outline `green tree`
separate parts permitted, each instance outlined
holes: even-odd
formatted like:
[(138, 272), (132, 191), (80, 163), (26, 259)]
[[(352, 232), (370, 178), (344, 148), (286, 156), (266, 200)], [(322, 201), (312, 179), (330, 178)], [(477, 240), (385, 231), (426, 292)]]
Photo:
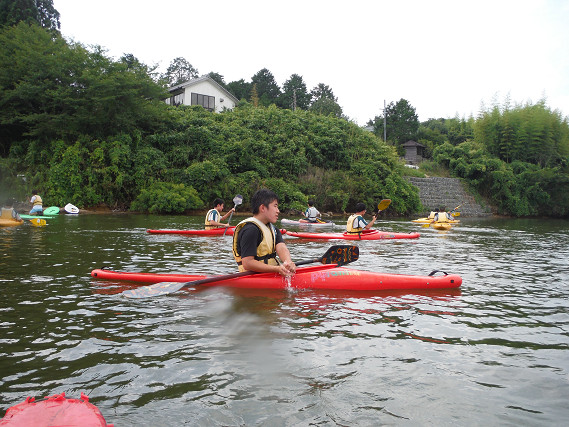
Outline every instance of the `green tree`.
[(338, 118), (341, 118), (343, 113), (340, 105), (332, 99), (324, 97), (317, 100), (310, 106), (309, 110), (322, 115), (332, 115)]
[(252, 88), (252, 84), (246, 82), (242, 79), (228, 83), (226, 87), (236, 98), (240, 100), (249, 98)]
[(212, 71), (207, 74), (207, 76), (211, 78), (215, 81), (220, 85), (225, 88), (226, 88), (226, 84), (224, 80), (224, 77), (220, 74)]
[(53, 0), (0, 0), (0, 28), (4, 26), (14, 26), (20, 22), (24, 22), (28, 24), (37, 24), (46, 29), (51, 30), (59, 31), (60, 27), (59, 19), (60, 15), (53, 5)]
[(0, 123), (3, 128), (2, 146), (5, 151), (13, 142), (31, 139), (46, 141), (59, 138), (69, 143), (84, 133), (98, 138), (122, 132), (155, 130), (164, 124), (166, 105), (160, 100), (166, 97), (165, 91), (148, 76), (147, 68), (133, 59), (114, 61), (106, 56), (104, 51), (99, 46), (89, 51), (79, 44), (69, 44), (58, 34), (54, 34), (38, 26), (21, 23), (13, 27), (5, 27), (0, 33), (0, 85)]
[(250, 101), (253, 106), (258, 107), (259, 105), (259, 98), (256, 84), (253, 84), (251, 90), (250, 97)]
[(163, 77), (168, 83), (169, 86), (174, 86), (199, 77), (198, 70), (191, 65), (184, 57), (178, 57), (173, 59), (166, 71)]
[(311, 96), (307, 91), (306, 85), (304, 82), (303, 77), (297, 74), (292, 74), (288, 80), (283, 83), (283, 91), (279, 99), (279, 106), (283, 108), (290, 108), (288, 109), (300, 108), (305, 110), (309, 108)]
[(254, 75), (251, 80), (254, 85), (256, 85), (256, 89), (259, 99), (260, 104), (264, 106), (268, 106), (272, 104), (276, 104), (281, 93), (280, 89), (274, 78), (273, 74), (267, 69), (263, 68)]
[(329, 99), (337, 103), (337, 99), (334, 95), (333, 90), (327, 85), (323, 83), (320, 83), (312, 89), (310, 93), (311, 99), (311, 105), (318, 101), (322, 99)]
[[(402, 146), (406, 141), (417, 139), (417, 134), (419, 127), (419, 120), (414, 108), (406, 99), (400, 99), (397, 103), (391, 102), (385, 109), (387, 127), (386, 132), (388, 141), (391, 141), (396, 147), (399, 155), (404, 155), (404, 150)], [(384, 118), (383, 114), (369, 121), (368, 124), (373, 126), (375, 134), (382, 137), (384, 133)]]

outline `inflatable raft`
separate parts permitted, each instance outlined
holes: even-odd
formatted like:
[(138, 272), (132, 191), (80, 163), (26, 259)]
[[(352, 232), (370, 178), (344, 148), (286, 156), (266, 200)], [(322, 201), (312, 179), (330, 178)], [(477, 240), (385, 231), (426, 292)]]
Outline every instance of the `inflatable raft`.
[(296, 237), (306, 239), (333, 239), (356, 240), (372, 240), (395, 239), (412, 239), (417, 238), (421, 235), (417, 232), (405, 233), (399, 233), (374, 230), (365, 230), (357, 234), (346, 233), (348, 232), (340, 233), (320, 233), (302, 232), (286, 231), (288, 236)]
[[(225, 286), (223, 287), (262, 289), (305, 289), (373, 291), (411, 289), (435, 289), (458, 288), (462, 283), (462, 278), (457, 275), (442, 273), (442, 275), (436, 275), (437, 271), (423, 276), (382, 273), (363, 271), (341, 267), (332, 264), (299, 268), (288, 284), (286, 279), (277, 274), (271, 273), (263, 273), (247, 276), (222, 280), (201, 285), (198, 287)], [(96, 269), (91, 272), (91, 276), (98, 279), (105, 279), (119, 281), (128, 281), (149, 284), (163, 282), (189, 282), (204, 279), (210, 276), (200, 275), (172, 274), (121, 272), (103, 269)]]
[(25, 401), (11, 407), (7, 410), (5, 415), (0, 421), (0, 426), (21, 427), (75, 426), (108, 427), (113, 427), (113, 424), (107, 424), (100, 410), (94, 405), (88, 402), (88, 397), (81, 392), (81, 400), (77, 399), (66, 398), (64, 393), (37, 401), (32, 397), (28, 397)]
[(311, 228), (333, 227), (335, 224), (331, 221), (327, 221), (311, 222), (303, 219), (299, 220), (292, 220), (284, 218), (281, 220), (281, 224), (284, 225), (307, 226)]

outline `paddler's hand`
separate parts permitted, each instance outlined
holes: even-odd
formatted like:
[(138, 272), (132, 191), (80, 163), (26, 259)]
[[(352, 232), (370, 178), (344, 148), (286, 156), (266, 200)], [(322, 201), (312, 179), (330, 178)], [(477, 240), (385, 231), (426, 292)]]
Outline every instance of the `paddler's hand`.
[(279, 266), (279, 274), (285, 277), (289, 277), (295, 274), (296, 270), (296, 265), (291, 261), (285, 261), (284, 263)]

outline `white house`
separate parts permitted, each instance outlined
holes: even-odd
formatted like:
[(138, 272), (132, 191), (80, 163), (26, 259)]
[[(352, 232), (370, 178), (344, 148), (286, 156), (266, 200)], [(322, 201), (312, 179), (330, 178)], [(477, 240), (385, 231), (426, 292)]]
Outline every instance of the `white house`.
[(203, 76), (196, 79), (191, 80), (172, 87), (169, 90), (171, 96), (164, 101), (170, 105), (200, 105), (210, 111), (220, 112), (226, 109), (233, 110), (239, 101), (233, 95), (211, 78), (207, 76)]

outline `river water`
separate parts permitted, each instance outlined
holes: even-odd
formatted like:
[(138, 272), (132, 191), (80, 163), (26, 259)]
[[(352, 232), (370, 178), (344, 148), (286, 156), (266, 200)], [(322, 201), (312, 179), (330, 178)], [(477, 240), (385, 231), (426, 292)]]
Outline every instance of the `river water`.
[[(436, 269), (463, 276), (461, 290), (439, 291), (376, 292), (254, 291), (221, 289), (186, 291), (146, 300), (129, 300), (117, 294), (133, 284), (91, 279), (90, 270), (104, 266), (123, 271), (226, 274), (236, 271), (230, 252), (231, 236), (208, 238), (146, 234), (146, 228), (202, 228), (201, 217), (127, 215), (81, 215), (52, 218), (46, 227), (23, 226), (0, 229), (0, 413), (29, 396), (41, 397), (63, 392), (76, 399), (84, 391), (101, 410), (107, 421), (118, 426), (303, 426), (307, 425), (354, 426), (399, 425), (565, 425), (569, 417), (569, 220), (465, 219), (449, 233), (426, 229), (405, 220), (380, 221), (377, 228), (389, 231), (421, 231), (418, 240), (358, 242), (360, 259), (348, 267), (365, 270), (422, 275)], [(335, 241), (311, 241), (288, 238), (287, 242), (294, 260), (317, 258)]]

